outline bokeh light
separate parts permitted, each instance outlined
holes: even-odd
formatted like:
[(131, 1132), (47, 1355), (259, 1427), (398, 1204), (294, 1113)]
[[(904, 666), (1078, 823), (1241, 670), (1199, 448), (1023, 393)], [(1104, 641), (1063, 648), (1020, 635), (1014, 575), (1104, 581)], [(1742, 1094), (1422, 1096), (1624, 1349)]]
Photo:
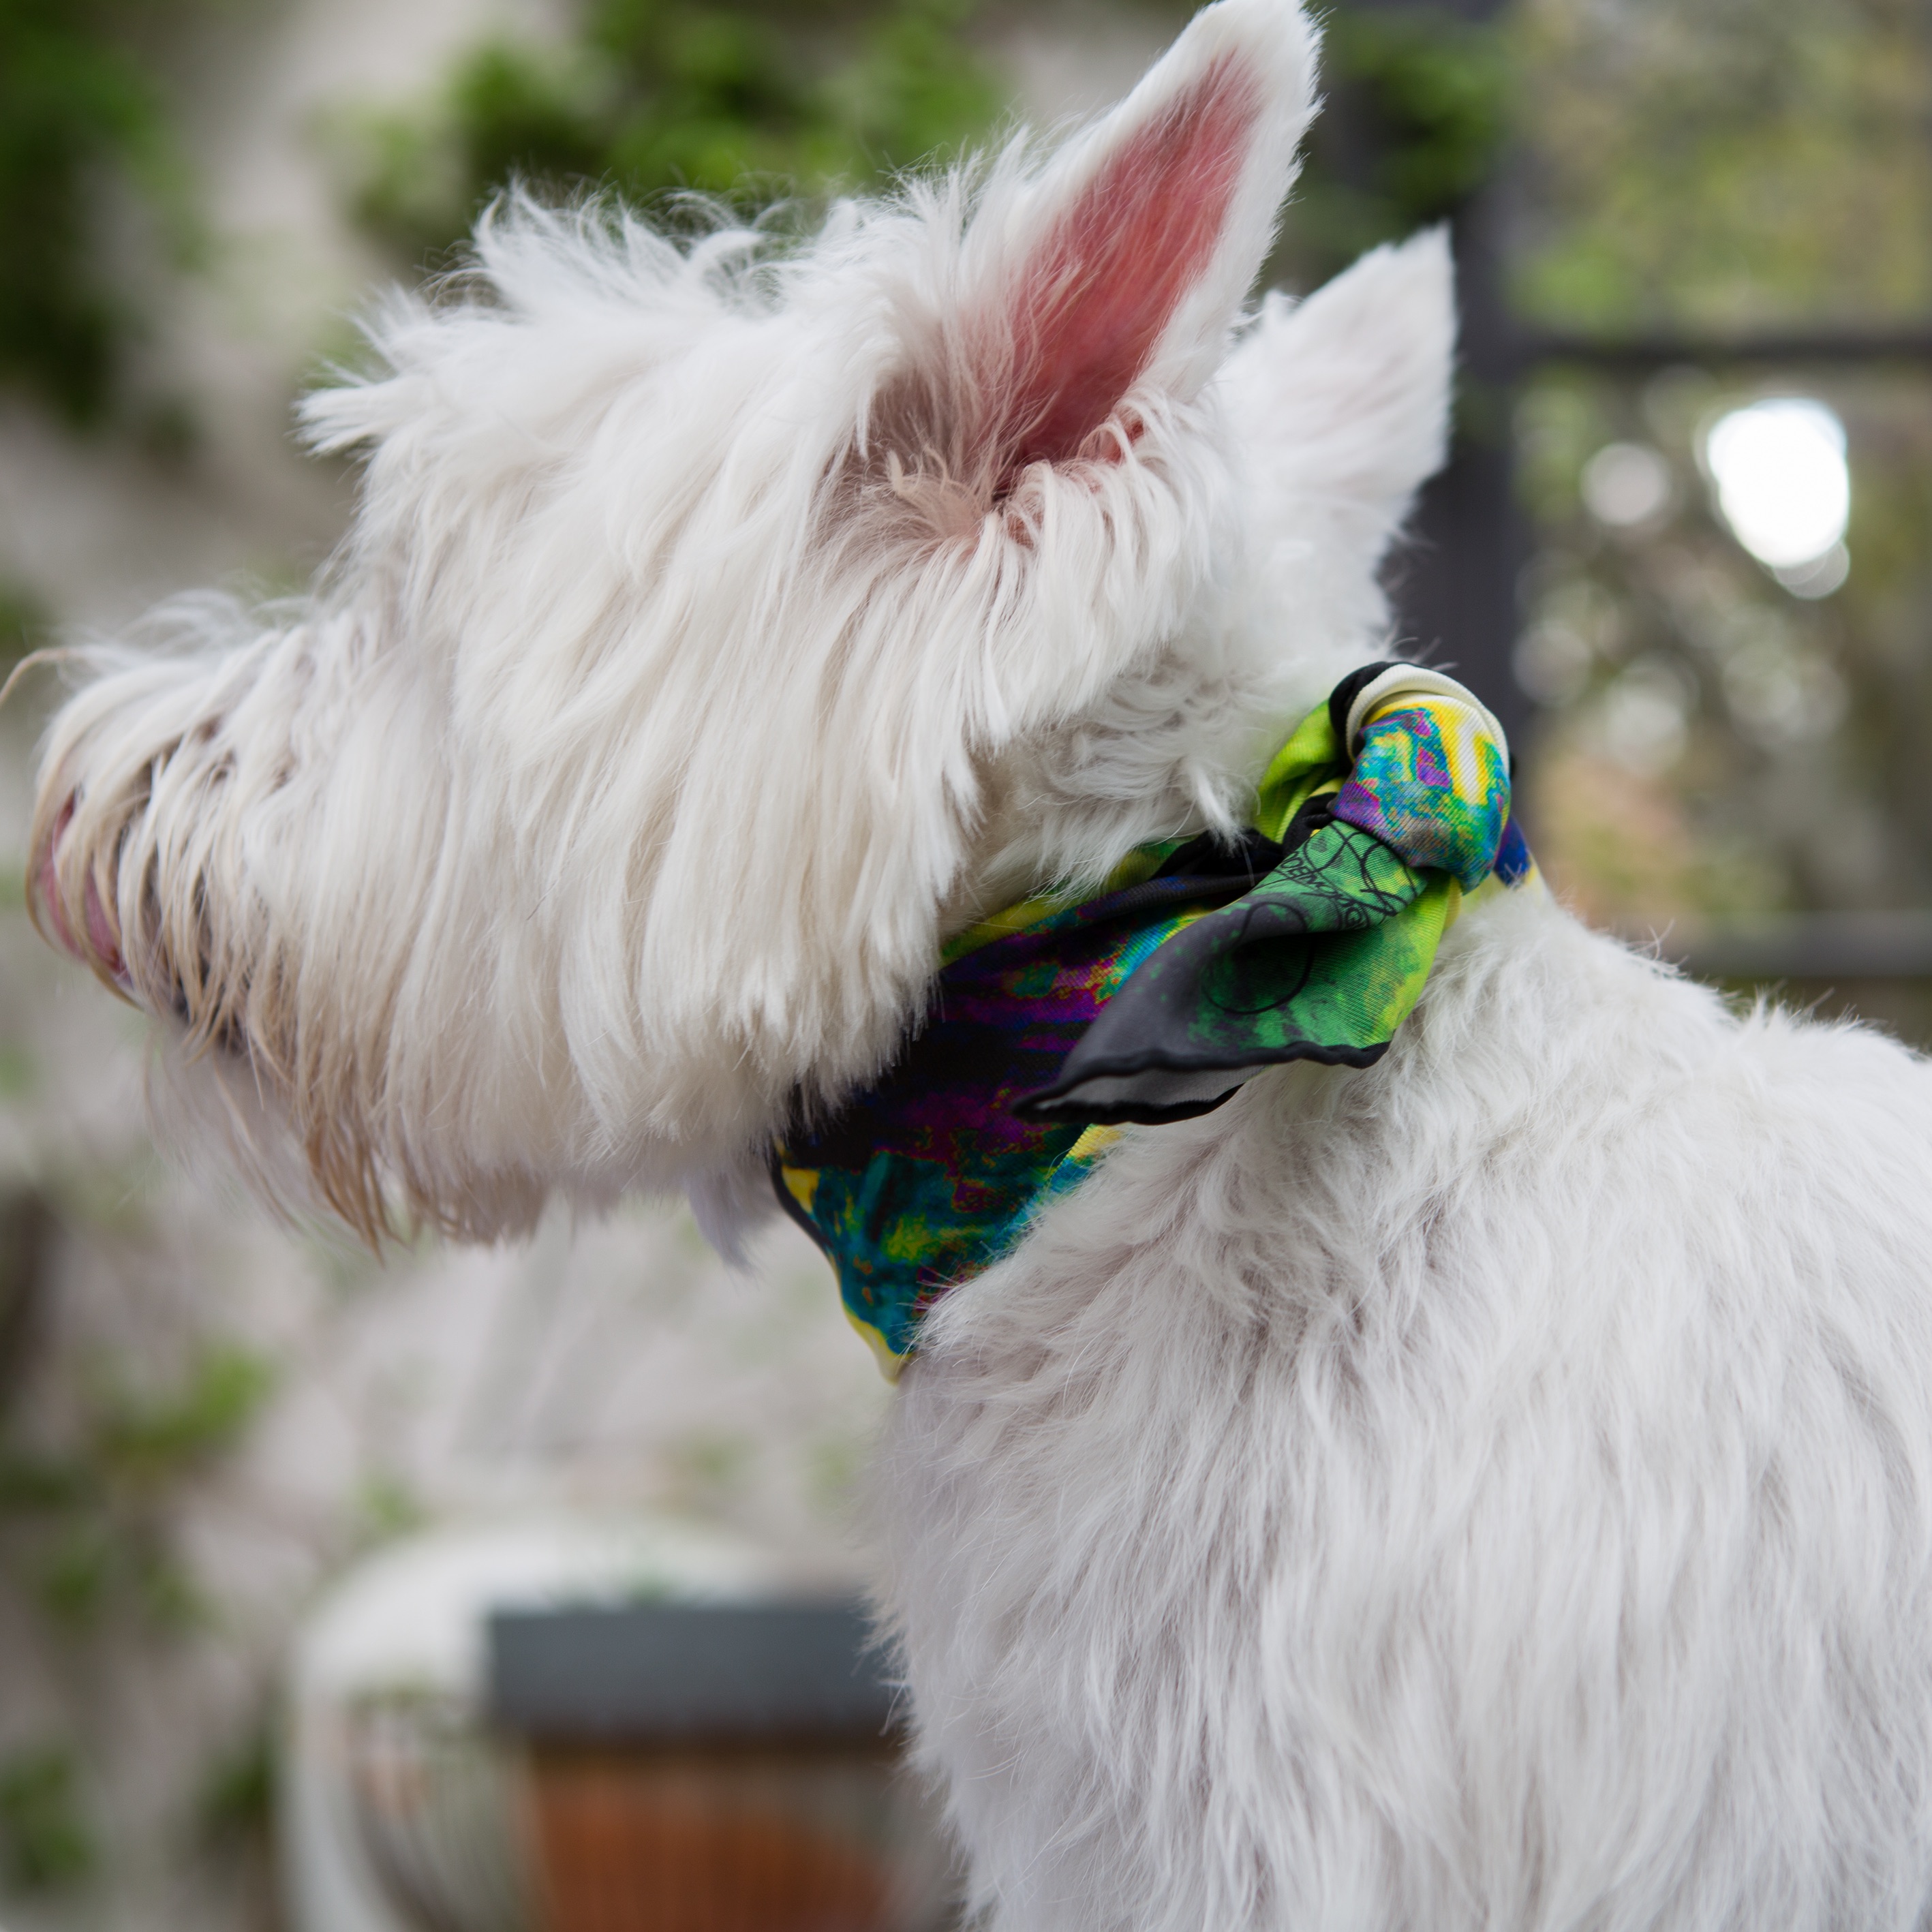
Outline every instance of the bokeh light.
[(1704, 458), (1718, 512), (1741, 544), (1798, 594), (1822, 595), (1844, 580), (1845, 561), (1838, 556), (1850, 516), (1850, 492), (1844, 427), (1834, 410), (1814, 398), (1789, 397), (1763, 400), (1729, 412), (1712, 424), (1705, 440)]
[(1651, 523), (1670, 507), (1673, 491), (1670, 464), (1658, 451), (1646, 445), (1620, 441), (1604, 446), (1586, 464), (1581, 476), (1581, 489), (1586, 506), (1598, 520), (1612, 527), (1630, 528)]

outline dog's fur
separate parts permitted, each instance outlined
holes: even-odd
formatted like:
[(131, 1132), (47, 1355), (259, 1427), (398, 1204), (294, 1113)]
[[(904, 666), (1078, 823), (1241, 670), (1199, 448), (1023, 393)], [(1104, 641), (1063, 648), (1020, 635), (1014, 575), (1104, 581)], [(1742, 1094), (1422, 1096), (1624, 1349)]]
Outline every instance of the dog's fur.
[[(878, 1070), (920, 1013), (943, 935), (1048, 878), (1090, 878), (1149, 836), (1237, 825), (1283, 728), (1386, 640), (1376, 568), (1444, 438), (1453, 308), (1442, 238), (1378, 252), (1314, 298), (1240, 320), (1312, 102), (1313, 34), (1290, 0), (1221, 0), (1114, 115), (1046, 156), (1018, 142), (977, 170), (838, 209), (808, 246), (724, 228), (681, 248), (618, 212), (508, 207), (482, 228), (467, 289), (391, 304), (372, 330), (388, 372), (309, 403), (316, 441), (370, 452), (358, 524), (315, 598), (270, 622), (202, 604), (175, 613), (184, 648), (107, 654), (53, 729), (33, 834), (38, 896), (52, 934), (164, 1016), (177, 1074), (274, 1190), (286, 1144), (314, 1194), (370, 1232), (400, 1214), (481, 1238), (524, 1228), (546, 1199), (685, 1184), (724, 1237), (761, 1188), (761, 1148), (794, 1102), (826, 1103)], [(1877, 1035), (1724, 1006), (1526, 890), (1466, 914), (1390, 1056), (1372, 1071), (1277, 1070), (1198, 1123), (1135, 1131), (998, 1266), (940, 1304), (900, 1396), (877, 1490), (922, 1750), (948, 1786), (980, 1896), (1000, 1928), (1867, 1928), (1918, 1923), (1932, 1867), (1932, 1076)]]

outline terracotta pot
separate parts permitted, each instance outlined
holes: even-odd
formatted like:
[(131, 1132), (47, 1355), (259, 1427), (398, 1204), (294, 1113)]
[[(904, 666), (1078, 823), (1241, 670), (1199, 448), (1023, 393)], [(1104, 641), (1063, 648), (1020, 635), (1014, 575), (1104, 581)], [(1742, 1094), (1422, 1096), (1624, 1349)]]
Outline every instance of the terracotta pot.
[(539, 1752), (534, 1759), (530, 1784), (542, 1932), (895, 1932), (929, 1916), (910, 1897), (893, 1856), (892, 1760), (881, 1751), (692, 1746), (656, 1752)]

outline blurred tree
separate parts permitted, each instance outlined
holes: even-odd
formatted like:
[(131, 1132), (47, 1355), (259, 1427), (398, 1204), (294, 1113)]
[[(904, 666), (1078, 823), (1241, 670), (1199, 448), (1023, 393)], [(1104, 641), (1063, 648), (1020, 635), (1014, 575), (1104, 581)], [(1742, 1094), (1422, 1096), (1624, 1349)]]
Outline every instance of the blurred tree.
[[(1519, 481), (1540, 538), (1526, 592), (1518, 676), (1544, 708), (1530, 786), (1538, 845), (1558, 882), (1600, 919), (1655, 930), (1761, 912), (1901, 908), (1932, 903), (1932, 772), (1922, 754), (1932, 688), (1932, 379), (1906, 364), (1726, 364), (1722, 340), (1766, 329), (1863, 332), (1932, 321), (1932, 24), (1919, 0), (1851, 0), (1827, 9), (1792, 0), (1627, 0), (1612, 11), (1581, 0), (1525, 0), (1516, 30), (1525, 74), (1516, 259), (1518, 304), (1534, 320), (1603, 340), (1654, 331), (1687, 343), (1681, 365), (1628, 372), (1553, 365), (1529, 382), (1518, 410)], [(1814, 396), (1833, 407), (1846, 429), (1852, 501), (1843, 579), (1784, 580), (1748, 555), (1714, 508), (1704, 440), (1724, 412), (1762, 395)], [(1634, 496), (1614, 487), (1617, 467), (1645, 482)]]
[(1522, 0), (1514, 30), (1526, 85), (1519, 98), (1526, 159), (1518, 296), (1526, 312), (1546, 323), (1598, 332), (1673, 324), (1725, 330), (1802, 320), (1863, 326), (1924, 314), (1932, 294), (1932, 170), (1927, 164), (1928, 16), (1921, 0), (1622, 0), (1614, 8), (1575, 0)]
[(0, 1753), (0, 1889), (20, 1893), (70, 1890), (112, 1875), (116, 1858), (89, 1820), (104, 1753), (98, 1712), (87, 1691), (105, 1661), (134, 1644), (156, 1660), (219, 1629), (222, 1612), (206, 1599), (181, 1546), (183, 1501), (219, 1476), (271, 1391), (273, 1373), (264, 1359), (223, 1336), (217, 1309), (164, 1346), (75, 1346), (69, 1312), (53, 1306), (53, 1282), (75, 1229), (106, 1213), (136, 1239), (143, 1233), (124, 1173), (76, 1172), (52, 1189), (17, 1185), (0, 1193), (0, 1610), (14, 1645), (28, 1645), (50, 1665), (50, 1707), (34, 1731)]
[(1493, 171), (1510, 124), (1513, 58), (1508, 31), (1501, 25), (1464, 20), (1439, 4), (1364, 5), (1358, 3), (1334, 10), (1324, 22), (1323, 109), (1311, 132), (1296, 199), (1270, 278), (1309, 288), (1339, 272), (1366, 250), (1452, 217)]
[(969, 0), (879, 0), (855, 8), (768, 0), (591, 0), (574, 37), (558, 48), (491, 42), (466, 57), (424, 110), (376, 116), (363, 123), (358, 212), (370, 227), (413, 254), (434, 254), (461, 239), (489, 196), (514, 177), (551, 188), (607, 184), (635, 202), (682, 189), (746, 200), (834, 184), (858, 186), (984, 134), (1004, 106), (1003, 93), (963, 35)]
[(144, 208), (176, 259), (192, 255), (198, 237), (179, 149), (141, 40), (170, 7), (135, 6), (130, 0), (0, 0), (0, 383), (30, 395), (75, 429), (99, 426), (125, 403), (128, 351), (141, 331), (126, 272), (124, 238), (114, 236), (118, 202)]
[(44, 637), (50, 627), (50, 615), (43, 601), (30, 590), (0, 575), (0, 668), (9, 668)]
[(94, 1874), (98, 1863), (98, 1845), (85, 1814), (79, 1769), (71, 1754), (62, 1745), (29, 1746), (0, 1762), (0, 1865), (14, 1890), (30, 1894), (69, 1889)]
[[(1550, 849), (1574, 887), (1600, 916), (1637, 926), (1781, 910), (1900, 908), (1932, 901), (1932, 777), (1920, 749), (1931, 703), (1932, 381), (1918, 372), (1809, 368), (1758, 375), (1682, 366), (1641, 380), (1554, 369), (1531, 385), (1519, 414), (1523, 485), (1542, 536), (1517, 660), (1520, 676), (1547, 708), (1542, 771)], [(1844, 580), (1822, 596), (1796, 592), (1745, 553), (1713, 508), (1703, 440), (1723, 412), (1766, 394), (1796, 392), (1826, 401), (1846, 426), (1854, 490)], [(1633, 790), (1672, 825), (1671, 858), (1613, 872), (1607, 858)], [(1632, 517), (1604, 486), (1605, 464), (1653, 465), (1655, 501)]]

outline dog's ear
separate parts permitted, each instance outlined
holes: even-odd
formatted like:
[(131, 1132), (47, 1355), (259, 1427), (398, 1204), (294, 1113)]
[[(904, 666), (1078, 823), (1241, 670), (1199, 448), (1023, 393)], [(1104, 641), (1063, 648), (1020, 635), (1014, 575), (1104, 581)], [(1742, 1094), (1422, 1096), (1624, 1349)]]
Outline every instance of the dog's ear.
[(1418, 488), (1442, 463), (1448, 430), (1456, 329), (1453, 264), (1446, 232), (1438, 228), (1372, 252), (1300, 304), (1271, 296), (1252, 330), (1227, 363), (1216, 386), (1231, 424), (1244, 446), (1246, 498), (1254, 528), (1265, 542), (1286, 538), (1303, 553), (1318, 549), (1340, 568), (1370, 572), (1405, 516)]
[(1061, 150), (1042, 176), (1014, 197), (992, 195), (969, 230), (960, 262), (964, 284), (951, 359), (966, 378), (963, 455), (972, 470), (1003, 493), (1031, 465), (1109, 453), (1102, 431), (1138, 385), (1183, 402), (1192, 399), (1224, 358), (1228, 334), (1273, 238), (1276, 217), (1296, 172), (1295, 152), (1312, 110), (1316, 32), (1292, 0), (1222, 0), (1203, 11), (1121, 106)]

